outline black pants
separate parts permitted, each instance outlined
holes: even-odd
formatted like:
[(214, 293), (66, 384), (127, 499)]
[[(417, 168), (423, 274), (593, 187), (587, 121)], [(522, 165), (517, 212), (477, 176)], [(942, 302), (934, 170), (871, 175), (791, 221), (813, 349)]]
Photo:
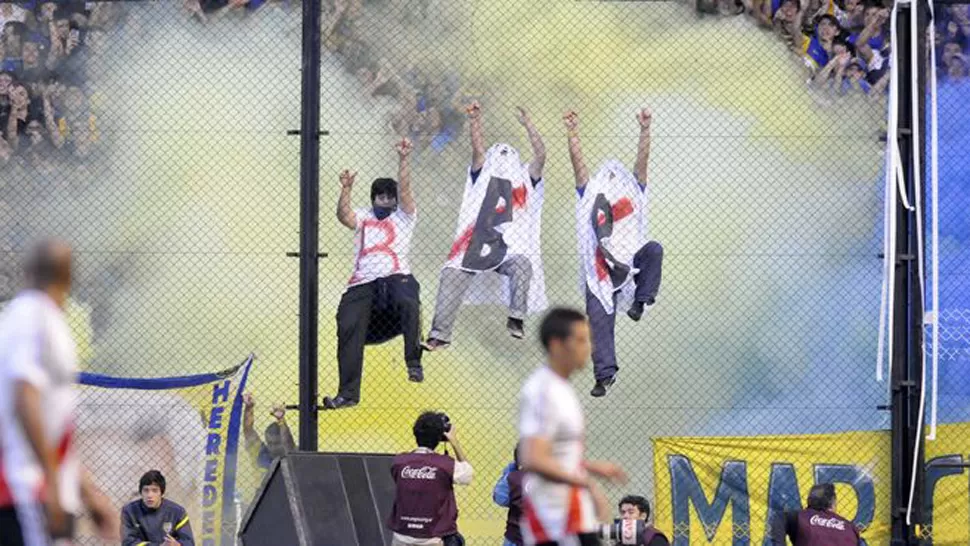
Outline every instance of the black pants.
[[(51, 543), (51, 539), (47, 532), (42, 505), (31, 505), (27, 506), (0, 508), (0, 546), (47, 546)], [(73, 529), (73, 521), (69, 521), (71, 529)]]
[[(580, 546), (601, 546), (601, 541), (599, 537), (595, 534), (584, 534), (577, 537), (579, 540)], [(559, 546), (561, 542), (546, 542), (535, 545), (538, 546)]]
[(337, 323), (338, 345), (337, 354), (340, 379), (339, 396), (359, 402), (365, 345), (382, 343), (401, 335), (404, 339), (404, 359), (408, 368), (421, 368), (420, 334), (421, 330), (420, 299), (420, 287), (413, 275), (392, 275), (369, 283), (351, 287), (341, 298), (336, 317)]
[[(592, 352), (595, 380), (603, 380), (612, 377), (619, 369), (617, 362), (615, 347), (616, 295), (613, 299), (614, 313), (607, 313), (597, 298), (587, 288), (586, 293), (586, 311), (589, 318), (593, 344)], [(662, 275), (663, 248), (659, 242), (650, 241), (635, 254), (632, 265), (640, 271), (634, 276), (635, 290), (635, 301), (653, 305), (659, 291)]]

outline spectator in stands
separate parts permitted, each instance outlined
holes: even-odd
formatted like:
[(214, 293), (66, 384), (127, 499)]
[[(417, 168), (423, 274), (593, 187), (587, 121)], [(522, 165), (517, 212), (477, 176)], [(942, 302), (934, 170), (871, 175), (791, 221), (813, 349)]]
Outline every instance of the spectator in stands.
[(20, 137), (25, 134), (27, 123), (30, 100), (28, 89), (22, 83), (16, 82), (8, 86), (8, 94), (9, 106), (5, 125), (4, 126), (5, 136), (7, 143), (13, 151), (17, 150), (20, 144)]
[(95, 115), (91, 112), (81, 88), (73, 85), (66, 88), (62, 94), (61, 101), (61, 108), (64, 115), (58, 119), (58, 129), (69, 154), (76, 157), (85, 157), (90, 154), (93, 146), (99, 140), (99, 135)]
[[(846, 41), (840, 37), (833, 42), (832, 53), (827, 63), (821, 70), (817, 71), (812, 81), (815, 86), (826, 88), (838, 75), (840, 79), (849, 63), (853, 57), (853, 52), (850, 45)], [(841, 85), (841, 81), (837, 81), (835, 87), (838, 90)]]
[(30, 12), (21, 6), (11, 2), (0, 3), (0, 29), (5, 28), (5, 25), (11, 22), (17, 22), (25, 24), (33, 24), (33, 18)]
[(856, 94), (860, 93), (868, 95), (872, 93), (873, 87), (866, 79), (867, 72), (865, 62), (859, 58), (853, 58), (844, 68), (840, 67), (835, 76), (836, 83), (835, 88), (839, 94)]
[(834, 14), (842, 27), (851, 30), (861, 29), (864, 25), (864, 16), (865, 8), (863, 0), (838, 0)]
[(77, 23), (71, 20), (73, 12), (63, 7), (55, 12), (53, 21), (50, 26), (50, 47), (46, 61), (47, 68), (58, 73), (60, 77), (79, 82), (84, 81), (84, 55), (80, 54), (83, 42), (82, 32)]
[(644, 524), (643, 534), (637, 544), (641, 544), (645, 546), (668, 546), (671, 544), (665, 535), (664, 535), (652, 525), (647, 523), (650, 516), (650, 507), (649, 503), (645, 497), (634, 495), (629, 495), (621, 499), (618, 505), (621, 519), (626, 520), (642, 520)]
[(796, 50), (800, 49), (808, 66), (813, 73), (826, 67), (835, 52), (836, 43), (841, 32), (841, 28), (837, 19), (831, 15), (823, 15), (817, 19), (814, 33), (811, 37), (803, 35), (799, 32), (792, 32), (795, 40)]
[(33, 86), (47, 79), (51, 73), (45, 65), (45, 60), (43, 56), (45, 49), (43, 38), (38, 35), (34, 35), (27, 38), (23, 45), (22, 52), (22, 71), (20, 74), (20, 80), (31, 85), (33, 94), (37, 94), (39, 90)]
[(3, 27), (2, 36), (2, 47), (3, 53), (2, 64), (0, 64), (0, 70), (4, 70), (11, 71), (19, 75), (23, 68), (23, 61), (22, 54), (24, 38), (27, 32), (27, 28), (25, 24), (21, 22), (9, 22)]
[(968, 68), (966, 58), (963, 54), (956, 54), (958, 55), (951, 56), (947, 65), (946, 77), (949, 82), (959, 82), (965, 80), (968, 75)]
[[(956, 39), (952, 39), (945, 42), (942, 49), (941, 62), (942, 66), (946, 67), (949, 66), (950, 60), (954, 57), (963, 54), (965, 44), (966, 43)], [(0, 93), (2, 93), (2, 88), (0, 88)]]
[(523, 542), (521, 531), (519, 526), (522, 515), (522, 488), (525, 472), (520, 468), (518, 444), (513, 453), (513, 461), (503, 471), (493, 490), (493, 500), (497, 505), (508, 508), (503, 546), (522, 546)]
[(149, 544), (164, 546), (194, 546), (194, 539), (187, 511), (181, 506), (165, 498), (166, 484), (164, 476), (158, 470), (150, 470), (143, 475), (139, 481), (140, 498), (124, 506), (121, 513), (122, 525), (122, 546), (137, 546)]
[(795, 46), (795, 35), (800, 35), (803, 16), (801, 9), (799, 0), (777, 0), (769, 4), (774, 10), (771, 16), (771, 24), (775, 31), (779, 36), (790, 48)]

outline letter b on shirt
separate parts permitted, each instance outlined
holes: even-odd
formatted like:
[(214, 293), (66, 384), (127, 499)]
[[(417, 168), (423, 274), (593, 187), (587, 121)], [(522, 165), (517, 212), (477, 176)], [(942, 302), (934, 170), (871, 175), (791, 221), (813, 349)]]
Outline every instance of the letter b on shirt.
[(462, 262), (463, 267), (472, 270), (484, 271), (492, 269), (500, 265), (504, 260), (509, 248), (497, 226), (513, 221), (512, 182), (506, 179), (492, 177), (489, 181), (487, 190), (480, 209), (469, 245)]

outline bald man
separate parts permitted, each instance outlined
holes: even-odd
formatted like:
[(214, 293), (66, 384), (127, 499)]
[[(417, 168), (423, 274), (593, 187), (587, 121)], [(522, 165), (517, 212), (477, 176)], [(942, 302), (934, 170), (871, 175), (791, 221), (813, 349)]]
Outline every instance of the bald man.
[(101, 536), (108, 540), (119, 540), (120, 521), (117, 513), (81, 466), (74, 441), (75, 392), (73, 388), (77, 372), (77, 354), (64, 311), (71, 285), (71, 247), (63, 241), (49, 240), (36, 245), (29, 254), (25, 269), (28, 288), (20, 292), (6, 307), (0, 317), (0, 544), (7, 546), (45, 546), (55, 541), (73, 539), (76, 516), (85, 508), (97, 524)]

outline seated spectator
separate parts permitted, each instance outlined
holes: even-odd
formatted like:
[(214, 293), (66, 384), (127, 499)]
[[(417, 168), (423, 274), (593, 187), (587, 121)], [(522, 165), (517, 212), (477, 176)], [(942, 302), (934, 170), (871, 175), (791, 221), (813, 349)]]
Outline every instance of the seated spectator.
[(139, 482), (140, 498), (124, 506), (121, 513), (122, 525), (122, 546), (136, 546), (148, 544), (164, 546), (194, 546), (194, 539), (187, 512), (183, 507), (165, 498), (166, 483), (163, 475), (158, 470), (150, 470), (143, 475)]

